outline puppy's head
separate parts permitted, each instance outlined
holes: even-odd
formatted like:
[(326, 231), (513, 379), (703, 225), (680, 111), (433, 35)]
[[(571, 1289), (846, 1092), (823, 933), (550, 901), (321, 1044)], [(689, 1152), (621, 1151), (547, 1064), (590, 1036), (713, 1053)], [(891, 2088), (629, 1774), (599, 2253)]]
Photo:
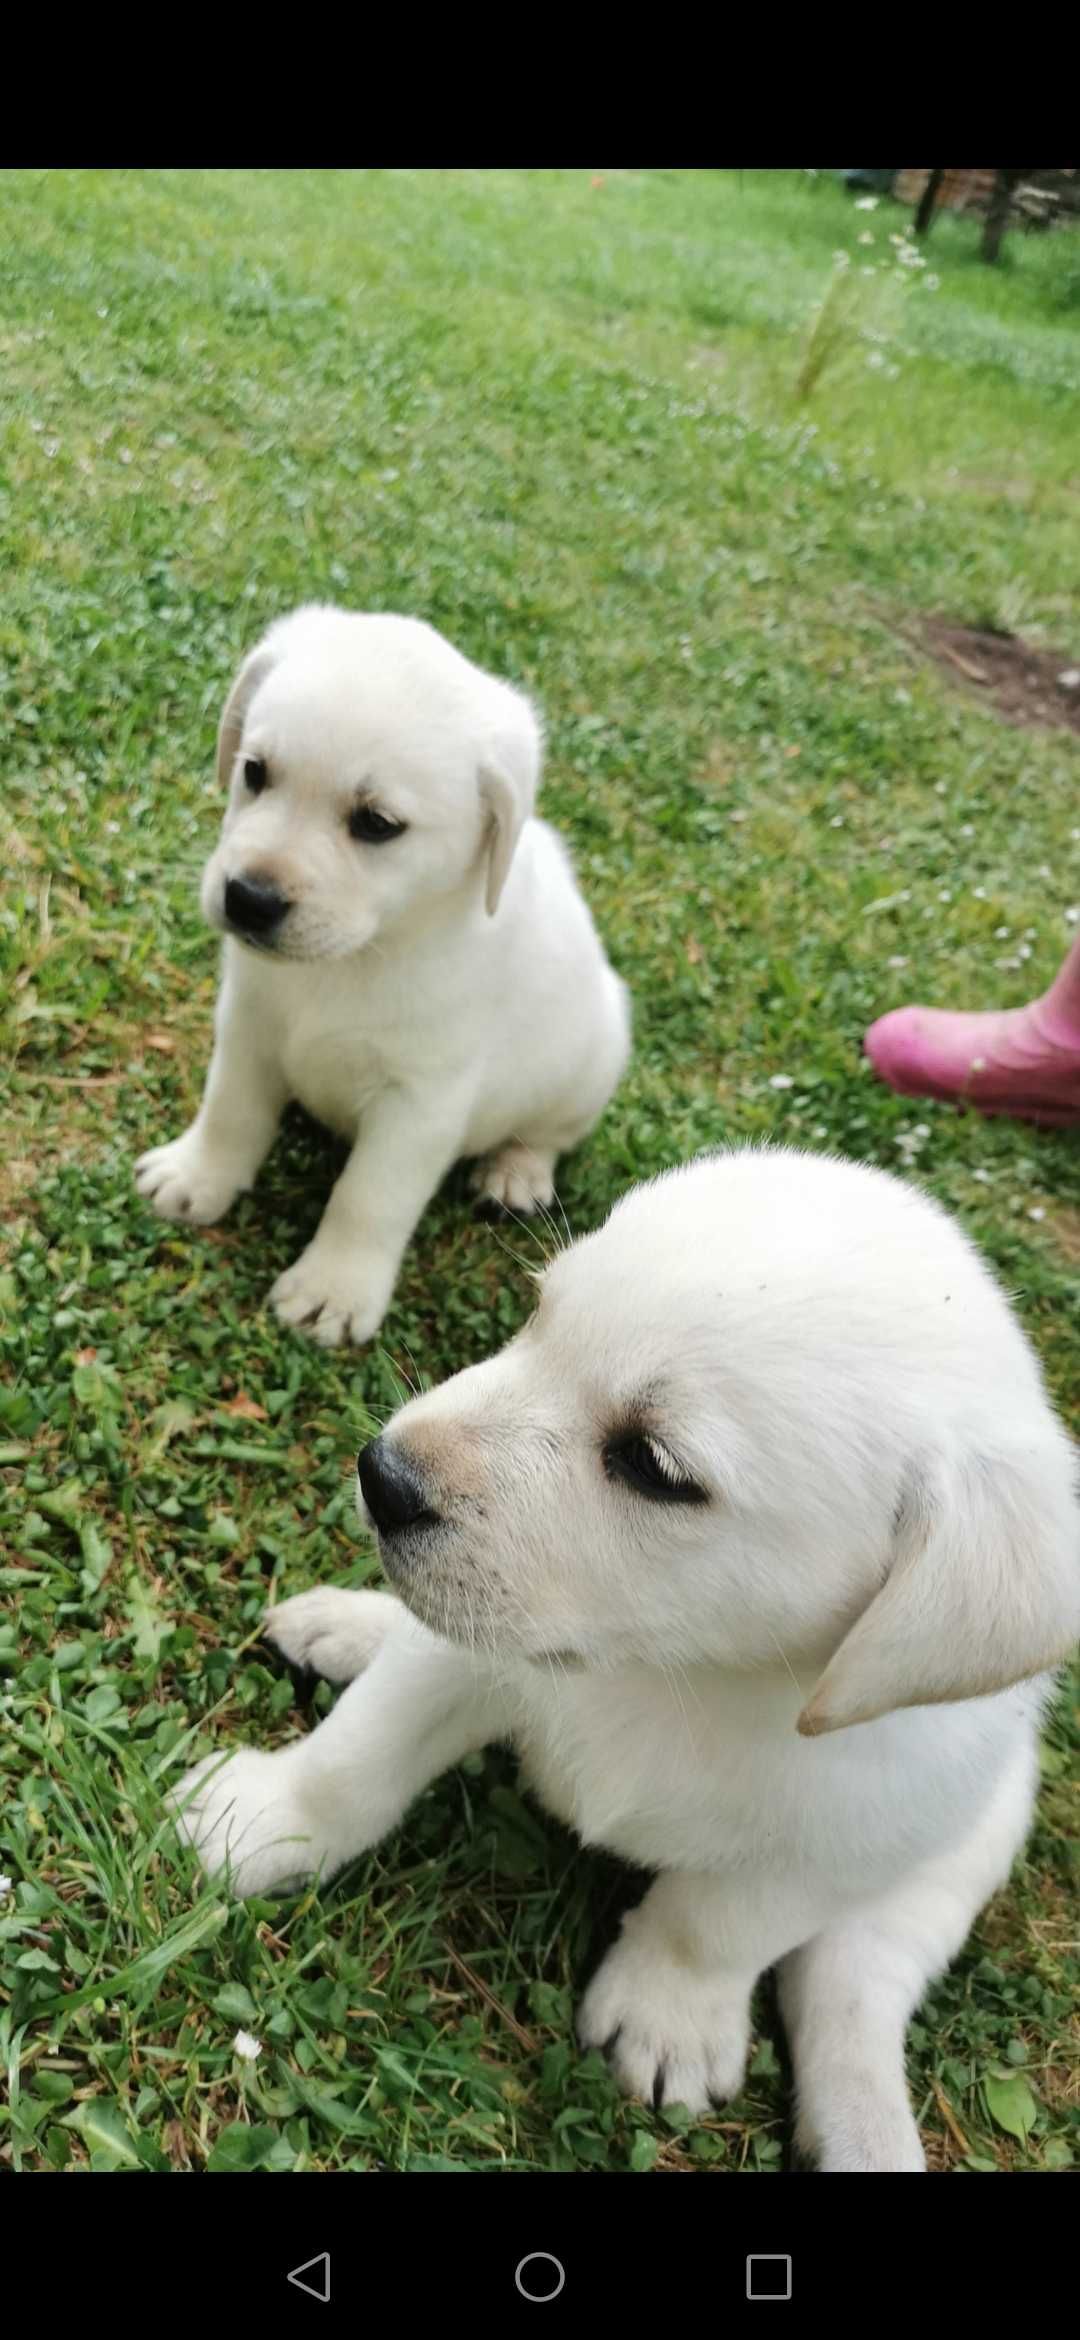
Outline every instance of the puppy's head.
[(431, 628), (417, 620), (310, 607), (280, 622), (249, 655), (232, 686), (219, 726), (218, 771), (229, 795), (220, 839), (203, 875), (202, 906), (208, 921), (252, 947), (300, 961), (338, 957), (357, 952), (423, 905), (465, 889), (469, 903), (495, 911), (523, 823), (532, 811), (542, 749), (537, 718), (525, 697), (472, 665)]
[(1036, 1363), (1002, 1296), (958, 1230), (927, 1199), (873, 1170), (777, 1150), (704, 1159), (626, 1196), (602, 1230), (558, 1256), (543, 1274), (535, 1316), (503, 1353), (407, 1405), (359, 1460), (361, 1506), (378, 1527), (385, 1568), (415, 1613), (439, 1633), (500, 1656), (604, 1667), (625, 1663), (787, 1668), (807, 1693), (799, 1728), (815, 1734), (904, 1706), (989, 1692), (1057, 1662), (1080, 1625), (1080, 1523), (1070, 1445), (1046, 1402)]

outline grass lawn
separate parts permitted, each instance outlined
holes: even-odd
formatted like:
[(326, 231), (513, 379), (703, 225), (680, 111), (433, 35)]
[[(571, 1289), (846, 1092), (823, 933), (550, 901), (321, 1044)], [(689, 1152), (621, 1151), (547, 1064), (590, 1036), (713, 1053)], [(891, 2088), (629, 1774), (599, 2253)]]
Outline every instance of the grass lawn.
[[(862, 275), (910, 215), (794, 173), (377, 173), (0, 175), (3, 288), (0, 448), (4, 1104), (0, 1297), (0, 1867), (15, 1885), (0, 1901), (0, 2166), (183, 2169), (781, 2170), (788, 2150), (789, 2078), (767, 1987), (745, 2093), (718, 2118), (690, 2125), (619, 2101), (603, 2064), (572, 2047), (573, 2003), (632, 1883), (521, 1801), (503, 1757), (469, 1763), (422, 1801), (401, 1833), (318, 1896), (232, 1907), (202, 1887), (162, 1819), (161, 1794), (188, 1761), (235, 1738), (271, 1744), (303, 1724), (253, 1644), (267, 1597), (374, 1574), (354, 1517), (350, 1471), (359, 1437), (414, 1374), (435, 1381), (495, 1347), (528, 1312), (521, 1248), (470, 1217), (460, 1173), (424, 1218), (378, 1344), (329, 1356), (275, 1326), (263, 1295), (313, 1229), (335, 1149), (298, 1117), (236, 1214), (207, 1234), (167, 1228), (134, 1195), (131, 1159), (187, 1122), (206, 1066), (217, 952), (198, 915), (197, 876), (219, 818), (211, 767), (217, 712), (240, 652), (275, 613), (310, 596), (423, 613), (472, 656), (536, 691), (550, 724), (545, 810), (566, 830), (610, 952), (636, 994), (636, 1057), (623, 1090), (560, 1182), (570, 1227), (591, 1228), (628, 1183), (715, 1143), (768, 1137), (852, 1154), (925, 1182), (979, 1240), (1015, 1295), (1066, 1411), (1080, 1391), (1080, 1144), (895, 1099), (860, 1060), (865, 1023), (912, 995), (955, 1005), (1021, 1001), (1054, 973), (1080, 904), (1080, 739), (1062, 730), (1010, 727), (915, 642), (927, 614), (1014, 629), (1080, 663), (1080, 237), (1011, 238), (1000, 271), (978, 265), (974, 224), (940, 220), (927, 251), (939, 284)], [(911, 2085), (934, 2169), (1056, 2170), (1080, 2159), (1077, 1921), (1079, 1722), (1075, 1684), (1048, 1729), (1040, 1820), (1023, 1862), (911, 2029)], [(853, 254), (838, 337), (808, 398), (792, 390), (837, 247)], [(264, 2042), (256, 2064), (234, 2053), (238, 2027)]]

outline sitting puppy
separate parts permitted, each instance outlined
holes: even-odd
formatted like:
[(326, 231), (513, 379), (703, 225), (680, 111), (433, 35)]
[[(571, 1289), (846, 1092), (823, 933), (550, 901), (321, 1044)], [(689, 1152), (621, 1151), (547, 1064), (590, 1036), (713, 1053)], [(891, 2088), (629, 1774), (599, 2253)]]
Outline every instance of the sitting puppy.
[(204, 1224), (218, 1220), (255, 1177), (290, 1098), (353, 1144), (314, 1239), (270, 1293), (279, 1317), (325, 1345), (371, 1338), (388, 1308), (404, 1247), (431, 1195), (457, 1158), (489, 1156), (476, 1184), (489, 1205), (527, 1214), (552, 1200), (555, 1158), (588, 1132), (617, 1086), (629, 1054), (628, 993), (607, 962), (559, 838), (532, 815), (542, 750), (537, 716), (523, 695), (475, 667), (424, 622), (311, 605), (276, 623), (243, 664), (226, 702), (218, 739), (218, 777), (230, 792), (220, 841), (203, 875), (202, 910), (226, 936), (212, 1060), (200, 1112), (185, 1134), (139, 1159), (136, 1184), (161, 1216)]
[(580, 2038), (607, 2051), (625, 2091), (698, 2113), (741, 2087), (755, 1980), (775, 1962), (799, 2091), (798, 2146), (828, 2171), (919, 2171), (925, 2164), (904, 2081), (904, 2030), (928, 1983), (952, 1958), (1021, 1847), (1033, 1813), (1039, 1721), (1053, 1667), (1080, 1628), (1080, 1517), (1072, 1446), (1050, 1407), (1033, 1353), (1000, 1291), (956, 1226), (925, 1196), (879, 1172), (821, 1157), (752, 1149), (699, 1160), (627, 1195), (605, 1225), (547, 1266), (535, 1316), (501, 1354), (409, 1403), (358, 1460), (363, 1502), (399, 1596), (320, 1589), (286, 1602), (269, 1616), (268, 1636), (290, 1660), (352, 1685), (312, 1735), (275, 1753), (242, 1752), (189, 1774), (179, 1798), (204, 1864), (250, 1894), (341, 1865), (381, 1839), (435, 1774), (492, 1739), (512, 1740), (538, 1797), (585, 1840), (659, 1873), (585, 1993)]

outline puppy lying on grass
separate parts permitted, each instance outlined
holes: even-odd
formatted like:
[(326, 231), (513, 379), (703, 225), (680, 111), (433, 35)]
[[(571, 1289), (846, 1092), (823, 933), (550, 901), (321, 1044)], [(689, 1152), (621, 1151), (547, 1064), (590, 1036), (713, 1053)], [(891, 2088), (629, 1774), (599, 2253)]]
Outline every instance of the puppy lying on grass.
[(290, 1098), (353, 1145), (313, 1241), (270, 1293), (279, 1317), (325, 1345), (369, 1340), (387, 1311), (404, 1249), (423, 1209), (456, 1159), (484, 1157), (476, 1185), (488, 1205), (526, 1214), (551, 1202), (556, 1158), (586, 1135), (613, 1093), (629, 1057), (629, 996), (607, 962), (559, 837), (532, 813), (542, 754), (538, 717), (521, 693), (481, 671), (420, 620), (309, 606), (278, 622), (246, 659), (230, 691), (218, 735), (218, 774), (229, 795), (221, 837), (202, 878), (203, 913), (225, 936), (213, 1055), (199, 1115), (183, 1136), (140, 1157), (135, 1182), (162, 1217), (211, 1224), (253, 1183)]
[(537, 1796), (581, 1837), (658, 1873), (584, 1995), (580, 2039), (606, 2048), (625, 2091), (699, 2112), (741, 2087), (754, 1982), (775, 1963), (798, 2087), (798, 2146), (828, 2171), (919, 2171), (924, 2160), (903, 2077), (905, 2028), (928, 1983), (959, 1950), (980, 1907), (1005, 1880), (1031, 1822), (1047, 1676), (1080, 1629), (1080, 1519), (1074, 1453), (1047, 1400), (1036, 1359), (999, 1289), (957, 1227), (929, 1199), (880, 1172), (825, 1158), (749, 1150), (699, 1160), (623, 1198), (605, 1225), (547, 1266), (533, 1319), (502, 1353), (407, 1404), (358, 1460), (361, 1497), (397, 1595), (316, 1589), (271, 1611), (266, 1633), (284, 1655), (350, 1687), (315, 1732), (275, 1753), (243, 1751), (189, 1774), (178, 1799), (204, 1865), (247, 1895), (338, 1868), (384, 1837), (435, 1775), (492, 1739), (513, 1742)]

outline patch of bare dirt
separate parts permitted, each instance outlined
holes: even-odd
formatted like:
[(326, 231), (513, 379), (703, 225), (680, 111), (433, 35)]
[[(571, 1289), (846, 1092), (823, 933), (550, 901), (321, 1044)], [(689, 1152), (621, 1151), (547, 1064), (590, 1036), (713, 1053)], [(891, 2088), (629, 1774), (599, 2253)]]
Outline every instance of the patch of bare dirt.
[(923, 646), (951, 678), (957, 679), (994, 708), (1002, 719), (1014, 725), (1066, 728), (1080, 735), (1080, 657), (1034, 647), (1017, 635), (961, 625), (939, 616), (932, 616), (923, 621), (919, 634)]
[(1071, 1267), (1080, 1267), (1080, 1211), (1063, 1204), (1054, 1204), (1047, 1207), (1043, 1232), (1049, 1236), (1056, 1249)]

